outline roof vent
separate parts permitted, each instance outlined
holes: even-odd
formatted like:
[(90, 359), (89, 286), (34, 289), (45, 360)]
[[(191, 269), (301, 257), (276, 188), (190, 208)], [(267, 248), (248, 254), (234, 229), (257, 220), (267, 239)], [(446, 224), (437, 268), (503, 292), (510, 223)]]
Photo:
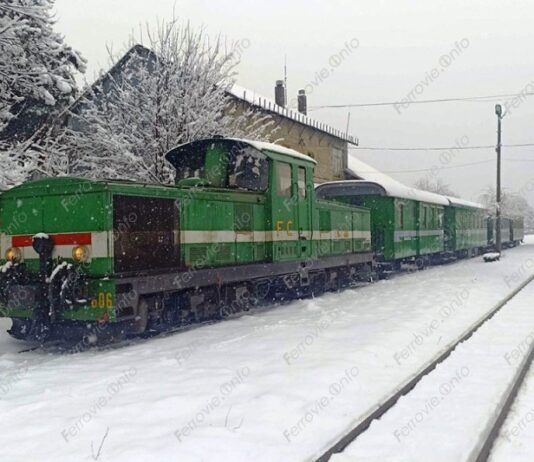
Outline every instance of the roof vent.
[(285, 87), (284, 82), (283, 80), (278, 80), (276, 81), (275, 92), (275, 100), (276, 104), (282, 107), (286, 107), (286, 91)]
[(304, 89), (302, 89), (298, 91), (298, 112), (304, 115), (307, 115), (307, 97)]

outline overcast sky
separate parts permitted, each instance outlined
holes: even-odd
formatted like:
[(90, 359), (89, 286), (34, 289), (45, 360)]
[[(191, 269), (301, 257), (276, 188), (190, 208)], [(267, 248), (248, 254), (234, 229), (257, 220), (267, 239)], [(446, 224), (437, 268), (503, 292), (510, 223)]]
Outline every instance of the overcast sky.
[[(140, 24), (172, 16), (173, 5), (178, 17), (206, 30), (211, 35), (221, 34), (240, 43), (243, 50), (238, 79), (239, 84), (266, 96), (273, 97), (275, 80), (283, 78), (284, 56), (287, 56), (289, 100), (301, 88), (308, 89), (310, 106), (399, 101), (405, 98), (416, 100), (514, 93), (534, 89), (534, 2), (526, 0), (409, 0), (346, 0), (284, 0), (256, 1), (234, 0), (56, 0), (57, 26), (71, 45), (81, 51), (89, 62), (87, 77), (91, 81), (98, 69), (107, 67), (106, 44), (120, 50), (133, 30)], [(436, 104), (410, 104), (396, 109), (392, 106), (328, 109), (314, 109), (309, 115), (345, 131), (350, 111), (350, 133), (358, 137), (362, 147), (405, 147), (494, 145), (496, 138), (495, 101), (467, 101)], [(422, 177), (439, 177), (465, 198), (476, 200), (484, 188), (495, 181), (495, 149), (442, 152), (371, 151), (359, 149), (356, 156), (409, 184)], [(514, 191), (523, 191), (534, 206), (534, 147), (503, 149), (503, 186)], [(534, 96), (517, 102), (503, 121), (503, 143), (534, 143)]]

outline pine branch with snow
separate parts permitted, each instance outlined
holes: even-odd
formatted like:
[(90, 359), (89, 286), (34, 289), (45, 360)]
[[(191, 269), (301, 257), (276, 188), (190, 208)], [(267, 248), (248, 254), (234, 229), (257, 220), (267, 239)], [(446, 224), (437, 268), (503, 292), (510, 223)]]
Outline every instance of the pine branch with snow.
[[(46, 124), (72, 103), (77, 95), (77, 88), (74, 73), (85, 71), (85, 61), (80, 54), (65, 43), (62, 36), (54, 31), (53, 0), (3, 0), (0, 4), (0, 90), (0, 148), (3, 160), (8, 162), (8, 170), (14, 169), (24, 177), (31, 163), (28, 159), (37, 139), (34, 135)], [(0, 188), (4, 188), (12, 184), (5, 172), (0, 181)], [(21, 175), (8, 175), (20, 182)]]

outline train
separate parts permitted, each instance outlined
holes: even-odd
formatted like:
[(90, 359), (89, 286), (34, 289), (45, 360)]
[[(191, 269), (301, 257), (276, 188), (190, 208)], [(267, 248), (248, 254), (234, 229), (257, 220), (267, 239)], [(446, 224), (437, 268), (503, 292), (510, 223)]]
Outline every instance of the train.
[[(318, 198), (335, 202), (367, 208), (371, 211), (372, 249), (379, 267), (386, 272), (400, 270), (403, 264), (414, 264), (419, 268), (432, 264), (437, 264), (462, 258), (475, 256), (493, 249), (495, 245), (495, 232), (496, 220), (488, 216), (488, 212), (482, 205), (454, 197), (440, 195), (407, 187), (399, 183), (382, 179), (377, 181), (363, 180), (352, 180), (327, 182), (317, 186), (316, 191)], [(519, 245), (524, 240), (524, 226), (522, 217), (511, 218), (503, 217), (501, 221), (501, 232), (502, 246), (506, 248)]]
[[(122, 180), (93, 180), (71, 177), (48, 178), (31, 181), (4, 192), (0, 197), (0, 316), (12, 319), (10, 335), (18, 339), (43, 342), (52, 339), (76, 339), (88, 344), (163, 331), (194, 323), (219, 319), (275, 299), (314, 296), (395, 271), (404, 263), (428, 264), (475, 255), (492, 245), (488, 238), (492, 229), (482, 207), (462, 200), (360, 180), (314, 184), (315, 161), (308, 156), (276, 144), (233, 138), (215, 137), (184, 144), (169, 151), (164, 158), (176, 171), (173, 185), (148, 184)], [(508, 221), (507, 245), (516, 245), (523, 239), (521, 218)]]

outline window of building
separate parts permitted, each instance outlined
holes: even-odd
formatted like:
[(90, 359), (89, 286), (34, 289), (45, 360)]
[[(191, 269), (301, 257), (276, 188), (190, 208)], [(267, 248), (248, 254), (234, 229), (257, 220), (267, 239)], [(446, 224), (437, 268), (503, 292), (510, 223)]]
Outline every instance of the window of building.
[(343, 177), (343, 151), (337, 148), (333, 148), (332, 155), (332, 163), (333, 175), (336, 177)]
[(298, 197), (304, 199), (306, 196), (306, 169), (303, 167), (299, 167), (298, 170)]
[(291, 197), (291, 188), (292, 184), (291, 177), (291, 165), (287, 163), (282, 162), (278, 162), (276, 167), (277, 179), (277, 194), (282, 197)]

